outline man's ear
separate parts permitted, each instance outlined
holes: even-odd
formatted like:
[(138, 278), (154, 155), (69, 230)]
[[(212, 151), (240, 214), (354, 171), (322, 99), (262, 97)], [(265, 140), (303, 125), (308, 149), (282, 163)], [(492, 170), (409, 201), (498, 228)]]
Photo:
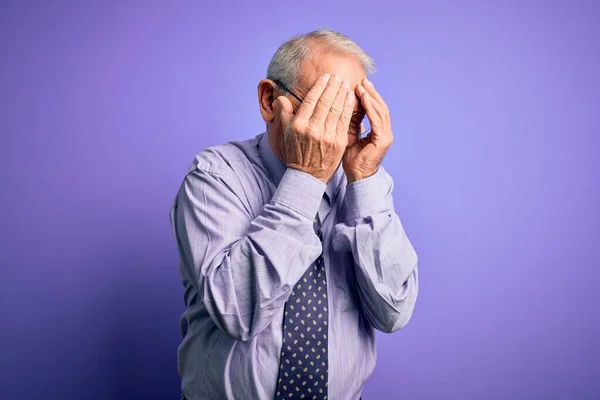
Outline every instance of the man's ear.
[(258, 87), (258, 98), (260, 110), (263, 120), (267, 123), (273, 123), (275, 116), (274, 101), (276, 97), (275, 89), (276, 85), (272, 80), (268, 79), (264, 79), (259, 82)]

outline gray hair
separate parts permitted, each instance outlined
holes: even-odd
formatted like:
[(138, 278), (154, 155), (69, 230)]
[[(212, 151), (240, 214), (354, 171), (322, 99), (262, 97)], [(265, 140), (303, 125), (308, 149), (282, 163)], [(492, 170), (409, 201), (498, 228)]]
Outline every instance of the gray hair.
[[(361, 62), (367, 74), (370, 75), (374, 73), (376, 69), (376, 65), (372, 58), (347, 36), (335, 31), (327, 29), (321, 29), (304, 34), (296, 35), (285, 42), (280, 46), (270, 61), (267, 71), (267, 78), (278, 81), (289, 89), (293, 90), (298, 82), (303, 65), (319, 54), (316, 50), (329, 51), (341, 55), (347, 55), (352, 56)], [(316, 48), (312, 44), (319, 44), (320, 46)]]

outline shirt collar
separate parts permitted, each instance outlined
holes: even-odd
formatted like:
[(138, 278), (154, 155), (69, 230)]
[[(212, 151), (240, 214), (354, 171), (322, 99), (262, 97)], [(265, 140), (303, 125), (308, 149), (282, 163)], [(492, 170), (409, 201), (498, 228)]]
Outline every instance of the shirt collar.
[[(283, 161), (278, 158), (273, 152), (270, 146), (267, 132), (264, 132), (258, 143), (259, 150), (259, 154), (264, 165), (275, 186), (278, 186), (287, 168)], [(327, 185), (325, 191), (325, 196), (330, 203), (330, 205), (335, 198), (341, 182), (344, 177), (343, 166), (340, 164), (334, 175)]]

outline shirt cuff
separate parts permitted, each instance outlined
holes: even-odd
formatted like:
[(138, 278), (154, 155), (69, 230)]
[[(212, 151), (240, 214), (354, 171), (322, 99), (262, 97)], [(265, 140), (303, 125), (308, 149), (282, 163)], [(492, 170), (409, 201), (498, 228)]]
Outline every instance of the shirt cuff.
[(345, 197), (346, 215), (346, 221), (349, 222), (361, 218), (368, 217), (385, 209), (385, 197), (384, 192), (381, 187), (379, 176), (381, 171), (379, 169), (376, 173), (366, 178), (347, 184)]
[(293, 209), (312, 221), (316, 216), (326, 188), (326, 184), (320, 180), (305, 172), (291, 168), (287, 168), (272, 198), (273, 201)]

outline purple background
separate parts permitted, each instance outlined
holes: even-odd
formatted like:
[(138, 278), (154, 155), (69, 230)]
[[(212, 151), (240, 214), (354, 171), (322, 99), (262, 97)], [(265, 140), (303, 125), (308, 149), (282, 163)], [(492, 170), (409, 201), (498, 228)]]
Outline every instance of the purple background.
[(364, 399), (600, 399), (599, 193), (600, 105), (600, 8), (597, 1), (481, 1), (394, 2), (216, 2), (2, 1), (0, 8), (0, 225), (0, 399), (177, 399), (179, 383), (176, 363), (182, 295), (175, 248), (168, 223), (168, 210), (186, 168), (196, 153), (208, 145), (251, 137), (263, 130), (255, 90), (276, 47), (290, 35), (326, 26), (350, 34), (381, 66), (374, 80), (392, 110), (396, 141), (384, 163), (395, 179), (395, 206), (420, 256), (421, 293), (412, 322), (396, 335), (380, 335), (378, 365), (364, 392)]

